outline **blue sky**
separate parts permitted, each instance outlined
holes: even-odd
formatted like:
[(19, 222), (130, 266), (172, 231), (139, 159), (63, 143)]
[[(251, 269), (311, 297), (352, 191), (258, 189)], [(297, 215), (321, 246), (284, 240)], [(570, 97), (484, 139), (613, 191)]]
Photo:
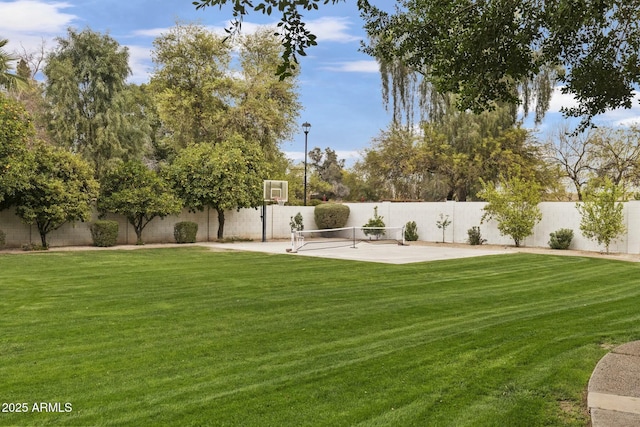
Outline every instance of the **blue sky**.
[[(318, 46), (310, 49), (307, 57), (301, 58), (299, 84), (300, 101), (303, 107), (299, 120), (300, 124), (306, 121), (312, 124), (308, 141), (309, 149), (331, 147), (350, 165), (362, 150), (370, 146), (372, 138), (388, 125), (390, 118), (382, 103), (380, 79), (376, 62), (358, 50), (365, 35), (354, 0), (335, 5), (321, 6), (320, 10), (304, 15), (311, 31), (318, 36)], [(55, 46), (54, 37), (65, 36), (67, 27), (81, 28), (89, 27), (96, 31), (107, 32), (130, 50), (131, 81), (137, 83), (147, 82), (152, 66), (150, 55), (153, 39), (175, 24), (176, 20), (195, 21), (221, 32), (231, 18), (231, 9), (214, 7), (196, 11), (190, 0), (65, 0), (56, 1), (30, 0), (0, 1), (0, 37), (9, 39), (8, 51), (37, 50), (44, 39), (48, 50)], [(615, 126), (632, 122), (640, 117), (640, 108), (636, 99), (633, 109), (610, 112), (596, 119), (600, 124)], [(542, 135), (562, 120), (558, 111), (562, 105), (569, 106), (573, 103), (571, 97), (560, 95), (558, 90), (552, 101), (552, 107), (540, 129)], [(300, 125), (300, 131), (289, 141), (285, 141), (281, 147), (294, 160), (304, 159), (304, 135)], [(244, 20), (243, 31), (250, 31), (256, 25), (275, 25), (277, 18), (253, 14)], [(392, 2), (381, 0), (372, 2), (386, 7)]]

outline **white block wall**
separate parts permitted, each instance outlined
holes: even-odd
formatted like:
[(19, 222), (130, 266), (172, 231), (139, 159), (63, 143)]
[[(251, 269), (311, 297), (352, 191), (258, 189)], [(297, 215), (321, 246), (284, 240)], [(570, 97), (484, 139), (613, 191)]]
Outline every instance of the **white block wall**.
[[(467, 231), (474, 226), (480, 226), (482, 236), (489, 244), (514, 245), (510, 237), (500, 235), (495, 221), (481, 222), (485, 202), (390, 203), (392, 202), (375, 203), (347, 203), (351, 212), (346, 226), (363, 226), (373, 215), (375, 205), (387, 226), (403, 226), (409, 221), (415, 221), (418, 228), (419, 240), (433, 242), (442, 241), (442, 230), (435, 226), (441, 215), (448, 216), (452, 223), (445, 229), (445, 242), (466, 243), (468, 238)], [(533, 235), (524, 240), (523, 246), (548, 247), (549, 234), (561, 228), (568, 228), (575, 231), (571, 249), (594, 251), (604, 250), (597, 243), (582, 236), (579, 230), (580, 215), (574, 202), (545, 202), (540, 204), (543, 220), (535, 226)], [(192, 213), (185, 210), (178, 216), (170, 216), (163, 219), (157, 218), (147, 225), (143, 233), (144, 243), (174, 243), (173, 228), (178, 221), (192, 221), (198, 224), (197, 241), (210, 241), (216, 239), (218, 228), (218, 218), (215, 210)], [(317, 229), (314, 218), (314, 206), (285, 206), (271, 205), (266, 207), (266, 240), (290, 238), (290, 218), (300, 212), (303, 216), (305, 230)], [(255, 209), (244, 209), (225, 212), (225, 238), (247, 238), (260, 241), (262, 237), (262, 207)], [(628, 231), (610, 246), (610, 251), (623, 253), (640, 254), (640, 200), (624, 203), (625, 223)], [(6, 233), (8, 247), (18, 247), (27, 243), (41, 243), (36, 227), (23, 224), (11, 210), (0, 211), (0, 229)], [(67, 224), (49, 234), (48, 241), (51, 246), (69, 246), (92, 245), (89, 223)], [(105, 218), (119, 222), (118, 244), (136, 244), (136, 234), (123, 216), (110, 215)], [(99, 219), (95, 213), (91, 221)]]

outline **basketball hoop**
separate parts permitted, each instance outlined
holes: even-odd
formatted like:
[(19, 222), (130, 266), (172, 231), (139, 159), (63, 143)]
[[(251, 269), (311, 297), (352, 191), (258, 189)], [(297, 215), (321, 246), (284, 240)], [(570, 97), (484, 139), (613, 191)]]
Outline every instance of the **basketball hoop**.
[(264, 202), (269, 203), (276, 203), (280, 206), (284, 206), (284, 205), (288, 200), (288, 182), (286, 181), (265, 180), (263, 184)]

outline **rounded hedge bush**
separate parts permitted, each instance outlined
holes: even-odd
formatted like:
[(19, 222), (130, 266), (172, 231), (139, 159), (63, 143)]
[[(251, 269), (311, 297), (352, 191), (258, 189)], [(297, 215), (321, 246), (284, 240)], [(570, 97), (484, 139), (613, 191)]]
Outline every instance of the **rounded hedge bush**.
[(551, 249), (555, 249), (564, 250), (568, 249), (570, 245), (573, 238), (573, 230), (564, 228), (551, 233), (550, 234), (550, 239), (548, 243)]
[(117, 245), (119, 226), (117, 221), (107, 220), (98, 220), (90, 226), (92, 238), (95, 246), (102, 247), (108, 247)]
[(198, 224), (194, 222), (188, 221), (183, 221), (175, 224), (174, 229), (174, 237), (177, 243), (195, 243), (198, 229)]
[(318, 229), (342, 228), (346, 225), (350, 212), (350, 210), (348, 206), (342, 204), (330, 203), (325, 203), (316, 206), (314, 209), (314, 218)]

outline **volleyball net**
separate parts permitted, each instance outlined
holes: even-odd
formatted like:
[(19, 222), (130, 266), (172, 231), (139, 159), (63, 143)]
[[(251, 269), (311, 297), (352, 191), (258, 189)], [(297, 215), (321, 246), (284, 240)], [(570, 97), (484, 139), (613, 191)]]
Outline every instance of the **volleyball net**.
[(356, 248), (359, 243), (380, 244), (390, 244), (405, 245), (404, 232), (404, 227), (344, 227), (331, 229), (311, 230), (294, 231), (291, 235), (291, 252), (296, 252), (304, 250), (324, 249), (342, 247), (349, 247)]

